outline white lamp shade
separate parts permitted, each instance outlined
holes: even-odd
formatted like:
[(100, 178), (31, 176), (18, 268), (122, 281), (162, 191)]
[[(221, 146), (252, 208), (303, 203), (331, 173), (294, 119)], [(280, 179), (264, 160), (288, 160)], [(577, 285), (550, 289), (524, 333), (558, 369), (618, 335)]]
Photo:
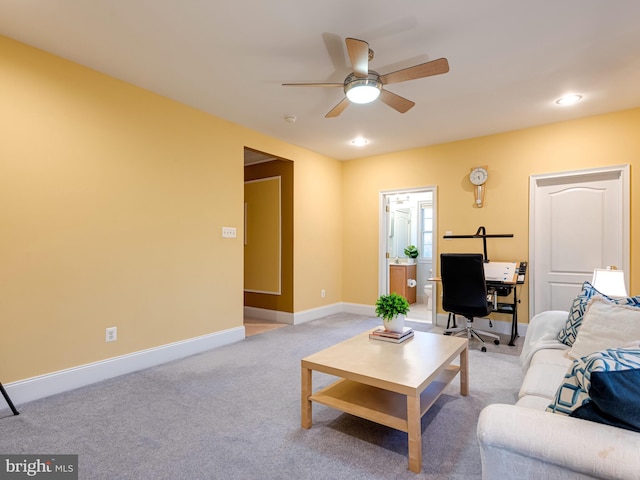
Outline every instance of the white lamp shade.
[(600, 292), (608, 296), (615, 297), (627, 297), (627, 292), (625, 284), (624, 273), (622, 270), (612, 269), (595, 269), (594, 272), (592, 282), (593, 287)]

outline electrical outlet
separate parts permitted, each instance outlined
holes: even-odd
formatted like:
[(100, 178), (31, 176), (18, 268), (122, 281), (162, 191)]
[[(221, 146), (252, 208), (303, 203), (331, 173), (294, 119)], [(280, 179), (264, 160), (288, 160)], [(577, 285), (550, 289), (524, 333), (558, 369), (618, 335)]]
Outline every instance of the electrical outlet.
[(117, 327), (110, 327), (106, 328), (106, 337), (105, 341), (108, 342), (112, 342), (117, 340)]
[(222, 237), (225, 238), (236, 238), (236, 228), (234, 227), (222, 227)]
[(325, 298), (326, 294), (325, 290), (323, 288), (321, 291), (321, 297), (324, 298)]

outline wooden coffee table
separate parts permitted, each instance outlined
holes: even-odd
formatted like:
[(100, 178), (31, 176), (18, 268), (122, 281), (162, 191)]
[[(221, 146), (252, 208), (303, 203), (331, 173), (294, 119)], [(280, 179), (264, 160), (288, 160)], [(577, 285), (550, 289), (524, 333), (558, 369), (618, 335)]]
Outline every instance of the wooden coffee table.
[[(421, 418), (460, 371), (460, 393), (464, 396), (468, 395), (468, 339), (416, 331), (413, 338), (399, 344), (370, 339), (368, 331), (307, 357), (301, 359), (301, 423), (303, 428), (312, 428), (312, 402), (320, 403), (359, 417), (408, 433), (408, 454), (409, 470), (418, 473), (422, 468)], [(333, 375), (342, 379), (315, 393), (312, 390), (312, 374), (313, 370)], [(450, 363), (459, 356), (459, 366)]]

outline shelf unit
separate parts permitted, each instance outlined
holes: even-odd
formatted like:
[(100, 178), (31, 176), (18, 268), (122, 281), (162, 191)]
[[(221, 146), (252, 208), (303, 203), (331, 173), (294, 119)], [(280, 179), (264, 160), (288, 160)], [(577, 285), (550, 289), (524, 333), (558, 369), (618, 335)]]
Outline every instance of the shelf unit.
[[(406, 396), (401, 394), (349, 380), (341, 379), (310, 396), (310, 400), (336, 409), (404, 432), (408, 432), (407, 407)], [(420, 416), (422, 417), (435, 402), (444, 390), (452, 381), (460, 370), (459, 366), (454, 364), (446, 367), (443, 371), (420, 395)]]

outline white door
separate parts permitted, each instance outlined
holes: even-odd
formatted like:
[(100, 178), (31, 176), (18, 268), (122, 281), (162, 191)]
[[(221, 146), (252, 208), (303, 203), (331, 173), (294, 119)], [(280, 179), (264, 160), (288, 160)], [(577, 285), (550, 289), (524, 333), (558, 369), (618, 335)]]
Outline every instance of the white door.
[(405, 258), (404, 249), (407, 246), (412, 243), (411, 240), (411, 217), (412, 215), (410, 209), (404, 209), (400, 208), (391, 212), (391, 229), (389, 233), (389, 251), (390, 261), (394, 261), (397, 258)]
[(584, 281), (591, 281), (594, 268), (604, 268), (611, 265), (624, 269), (628, 284), (629, 254), (629, 165), (584, 171), (532, 176), (530, 182), (530, 315), (547, 310), (569, 310), (572, 301), (579, 292)]

